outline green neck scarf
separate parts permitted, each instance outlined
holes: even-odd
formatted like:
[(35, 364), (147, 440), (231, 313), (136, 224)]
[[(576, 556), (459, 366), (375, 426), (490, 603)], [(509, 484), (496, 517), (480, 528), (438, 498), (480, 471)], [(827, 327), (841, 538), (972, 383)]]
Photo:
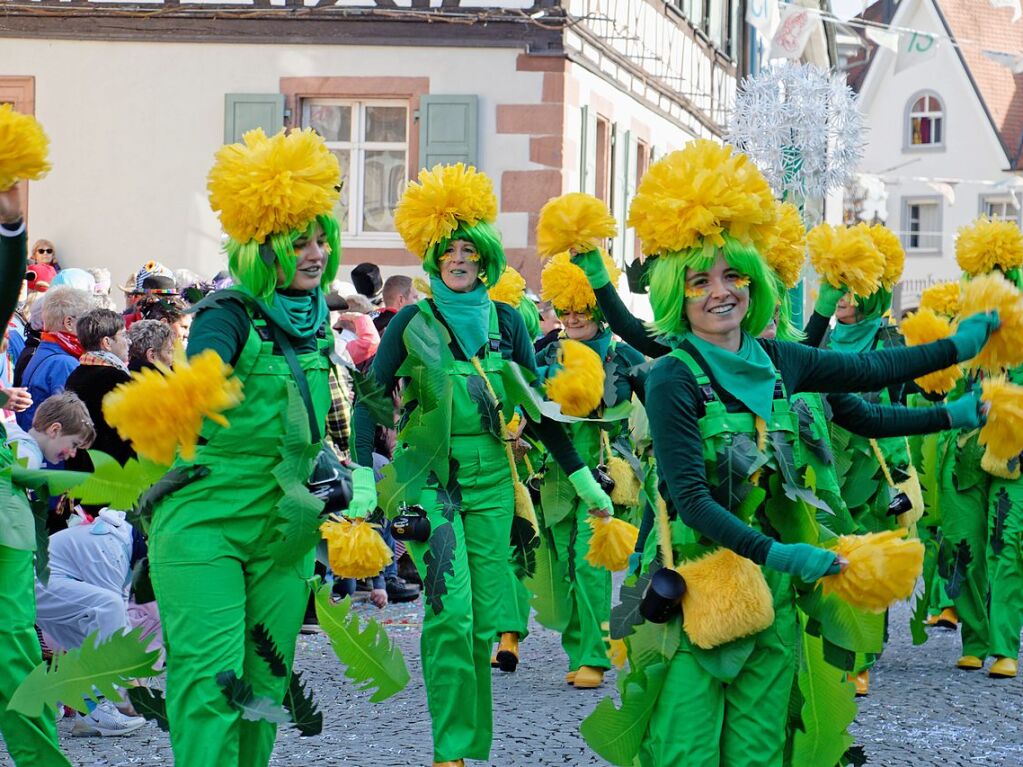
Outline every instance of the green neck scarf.
[(488, 340), (491, 305), (486, 286), (479, 282), (473, 290), (466, 293), (458, 293), (451, 290), (445, 285), (440, 277), (432, 276), (430, 280), (433, 300), (442, 315), (455, 339), (467, 359), (471, 359)]
[(323, 325), (329, 313), (320, 287), (308, 292), (275, 292), (270, 303), (266, 303), (242, 285), (238, 285), (233, 288), (247, 294), (257, 305), (267, 319), (293, 338), (308, 338), (314, 335)]
[(608, 328), (598, 329), (597, 333), (592, 339), (581, 342), (598, 354), (602, 362), (605, 360), (613, 336)]
[(715, 381), (756, 415), (767, 421), (771, 419), (776, 379), (776, 371), (770, 358), (760, 344), (744, 331), (738, 352), (733, 352), (708, 342), (689, 332), (682, 338), (691, 343), (707, 364)]
[(829, 348), (836, 351), (852, 354), (862, 353), (870, 350), (883, 321), (880, 316), (849, 324), (837, 323), (829, 336)]

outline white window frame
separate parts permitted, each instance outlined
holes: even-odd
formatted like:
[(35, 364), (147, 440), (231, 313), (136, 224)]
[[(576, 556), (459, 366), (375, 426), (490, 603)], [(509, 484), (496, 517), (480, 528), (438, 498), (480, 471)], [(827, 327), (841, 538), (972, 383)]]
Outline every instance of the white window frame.
[[(314, 105), (347, 106), (352, 107), (352, 141), (326, 141), (328, 149), (344, 149), (350, 152), (349, 190), (351, 203), (347, 212), (347, 222), (340, 222), (342, 232), (348, 244), (400, 244), (401, 240), (397, 232), (362, 232), (365, 177), (365, 151), (404, 151), (406, 158), (406, 169), (404, 177), (407, 184), (410, 148), (409, 138), (412, 128), (409, 117), (411, 110), (408, 100), (388, 99), (315, 98), (302, 98), (301, 105), (302, 126), (307, 127), (309, 120), (309, 108)], [(406, 138), (404, 142), (368, 142), (363, 139), (365, 133), (366, 107), (403, 107), (406, 111)]]
[[(943, 226), (943, 209), (944, 197), (940, 196), (923, 196), (903, 197), (902, 202), (902, 237), (905, 251), (907, 255), (922, 256), (941, 255), (944, 235)], [(936, 205), (937, 215), (937, 233), (933, 235), (921, 235), (935, 237), (937, 243), (935, 247), (911, 247), (910, 242), (911, 233), (910, 208), (916, 205), (932, 205)]]
[[(944, 151), (947, 143), (948, 115), (945, 100), (935, 92), (931, 90), (922, 90), (912, 95), (906, 105), (904, 117), (904, 149), (910, 151)], [(927, 117), (933, 121), (936, 117), (941, 120), (941, 141), (925, 144), (912, 144), (912, 121), (914, 117)], [(920, 112), (915, 112), (914, 107), (917, 101), (925, 97), (935, 99), (940, 106), (940, 110), (927, 110)]]
[(1005, 217), (999, 216), (1000, 220), (1010, 221), (1019, 225), (1021, 222), (1021, 209), (1011, 195), (1003, 194), (988, 194), (984, 195), (980, 195), (978, 211), (979, 215), (990, 215), (988, 211), (989, 205), (1005, 205), (1007, 214)]

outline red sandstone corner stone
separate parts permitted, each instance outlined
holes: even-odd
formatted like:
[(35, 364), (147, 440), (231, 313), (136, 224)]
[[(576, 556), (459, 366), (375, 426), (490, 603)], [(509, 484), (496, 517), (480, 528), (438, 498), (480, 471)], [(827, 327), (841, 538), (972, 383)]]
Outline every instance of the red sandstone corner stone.
[(523, 212), (536, 213), (551, 198), (561, 194), (563, 181), (561, 170), (539, 170), (535, 171), (505, 171), (501, 178), (501, 212)]
[(497, 133), (502, 134), (516, 134), (539, 135), (560, 134), (563, 128), (564, 112), (562, 105), (558, 104), (498, 104), (497, 109)]
[(530, 137), (530, 161), (538, 164), (561, 169), (563, 164), (563, 139), (559, 134), (550, 136)]
[(518, 55), (516, 63), (516, 67), (517, 71), (534, 71), (557, 72), (564, 72), (567, 64), (567, 59), (561, 55), (544, 56), (540, 55), (531, 55), (523, 53)]
[(565, 99), (565, 85), (566, 75), (562, 72), (546, 72), (543, 77), (542, 95), (541, 100), (546, 103), (563, 103)]

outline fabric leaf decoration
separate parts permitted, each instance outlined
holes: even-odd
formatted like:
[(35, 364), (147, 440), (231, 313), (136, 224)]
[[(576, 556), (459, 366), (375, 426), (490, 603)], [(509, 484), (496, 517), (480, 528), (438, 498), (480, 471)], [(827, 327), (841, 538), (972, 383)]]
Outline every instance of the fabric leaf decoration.
[(279, 724), (287, 724), (290, 720), (288, 714), (282, 706), (276, 703), (269, 697), (255, 695), (252, 685), (237, 676), (234, 671), (224, 671), (216, 674), (216, 680), (229, 706), (240, 713), (242, 718), (247, 721), (263, 721)]
[(589, 747), (613, 765), (629, 767), (638, 753), (667, 675), (667, 662), (645, 667), (643, 676), (630, 675), (630, 681), (636, 677), (641, 683), (624, 685), (621, 707), (616, 708), (611, 697), (604, 697), (593, 711), (580, 725), (580, 732)]
[(443, 597), (448, 593), (446, 577), (454, 572), (454, 553), (456, 545), (456, 537), (452, 523), (433, 526), (428, 544), (428, 550), (424, 556), (426, 571), (423, 581), (423, 590), (427, 605), (438, 615), (443, 609)]
[(147, 720), (155, 722), (161, 731), (170, 732), (166, 709), (166, 702), (164, 692), (160, 689), (145, 687), (128, 687), (127, 694), (132, 705), (138, 714)]
[(306, 737), (321, 734), (323, 727), (323, 714), (317, 707), (311, 691), (307, 689), (299, 671), (293, 671), (289, 680), (289, 686), (286, 692), (283, 704), (285, 709), (289, 713), (291, 721), (301, 736)]
[(69, 490), (68, 494), (86, 504), (102, 504), (117, 509), (129, 509), (135, 506), (141, 496), (164, 476), (167, 470), (167, 466), (145, 459), (130, 458), (123, 467), (117, 460), (102, 452), (90, 450), (89, 455), (92, 460), (94, 470), (89, 478)]
[(529, 519), (516, 515), (512, 518), (511, 532), (512, 559), (516, 574), (519, 579), (534, 576), (537, 566), (537, 551), (541, 544), (537, 531)]
[(562, 632), (568, 624), (571, 609), (565, 591), (557, 586), (565, 576), (562, 564), (555, 558), (553, 545), (548, 531), (543, 531), (541, 542), (535, 553), (536, 565), (535, 572), (524, 581), (531, 595), (530, 604), (535, 613), (536, 620), (542, 625), (556, 632)]
[(491, 395), (483, 378), (477, 375), (467, 377), (466, 383), (469, 398), (477, 405), (481, 426), (484, 432), (488, 432), (500, 439), (504, 438), (500, 415), (498, 410), (500, 403), (496, 402)]
[(792, 747), (792, 765), (835, 765), (853, 741), (847, 731), (857, 713), (852, 684), (846, 681), (844, 673), (825, 662), (821, 639), (804, 633), (801, 644), (801, 658), (798, 683), (803, 698), (802, 727), (794, 732)]
[(619, 603), (612, 607), (610, 619), (610, 635), (612, 639), (622, 639), (633, 634), (636, 626), (640, 625), (644, 620), (639, 612), (639, 607), (651, 579), (651, 571), (645, 571), (641, 574), (634, 577), (630, 583), (629, 578), (622, 584), (619, 595)]

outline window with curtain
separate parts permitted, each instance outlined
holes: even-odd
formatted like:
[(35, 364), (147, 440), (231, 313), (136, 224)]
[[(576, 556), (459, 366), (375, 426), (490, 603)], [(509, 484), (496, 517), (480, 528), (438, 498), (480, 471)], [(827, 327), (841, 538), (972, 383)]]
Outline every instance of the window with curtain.
[(945, 117), (941, 100), (934, 93), (925, 93), (914, 98), (909, 111), (908, 133), (910, 146), (939, 146), (944, 144), (944, 121)]

